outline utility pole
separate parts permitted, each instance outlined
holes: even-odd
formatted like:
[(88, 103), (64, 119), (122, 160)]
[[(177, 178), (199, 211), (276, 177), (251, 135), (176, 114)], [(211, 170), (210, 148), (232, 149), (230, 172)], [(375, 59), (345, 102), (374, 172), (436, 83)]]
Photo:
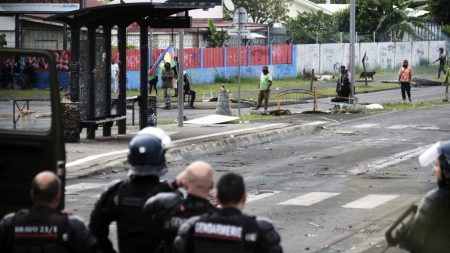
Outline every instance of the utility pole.
[(355, 0), (350, 0), (350, 57), (349, 61), (351, 73), (351, 86), (350, 84), (351, 98), (354, 103), (355, 89), (354, 91), (355, 83), (355, 54)]

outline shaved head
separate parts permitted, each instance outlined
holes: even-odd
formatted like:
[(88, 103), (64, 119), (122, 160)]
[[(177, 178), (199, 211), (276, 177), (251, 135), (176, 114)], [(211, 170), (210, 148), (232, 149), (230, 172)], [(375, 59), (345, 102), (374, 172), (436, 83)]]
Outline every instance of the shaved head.
[(32, 198), (35, 203), (44, 204), (48, 205), (53, 204), (56, 200), (56, 204), (59, 199), (61, 183), (60, 179), (52, 172), (48, 171), (44, 171), (36, 175), (32, 182), (31, 193)]
[(207, 163), (202, 161), (195, 161), (189, 165), (186, 169), (186, 183), (188, 187), (188, 191), (191, 188), (208, 193), (213, 186), (213, 177), (212, 170), (211, 166)]

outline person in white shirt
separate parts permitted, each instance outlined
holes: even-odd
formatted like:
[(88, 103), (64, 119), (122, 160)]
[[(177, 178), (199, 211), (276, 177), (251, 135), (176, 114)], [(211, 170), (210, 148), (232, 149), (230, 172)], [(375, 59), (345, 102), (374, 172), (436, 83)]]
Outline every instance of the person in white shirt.
[(118, 84), (119, 68), (118, 64), (116, 62), (114, 57), (112, 58), (111, 59), (111, 80), (112, 92), (117, 93), (118, 89)]

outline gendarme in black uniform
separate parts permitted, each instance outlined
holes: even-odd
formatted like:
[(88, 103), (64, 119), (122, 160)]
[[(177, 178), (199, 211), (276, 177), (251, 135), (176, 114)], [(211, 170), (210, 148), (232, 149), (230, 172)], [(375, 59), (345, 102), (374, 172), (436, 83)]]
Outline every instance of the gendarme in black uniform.
[(89, 232), (82, 221), (75, 216), (70, 216), (59, 212), (49, 207), (42, 205), (35, 205), (29, 210), (22, 210), (16, 213), (6, 215), (0, 223), (0, 252), (28, 252), (51, 253), (64, 253), (68, 252), (75, 253), (85, 253), (96, 252), (95, 239)]
[(149, 199), (144, 206), (144, 211), (148, 217), (156, 222), (158, 222), (163, 229), (162, 247), (164, 252), (168, 253), (172, 252), (172, 244), (177, 234), (178, 230), (185, 221), (194, 216), (213, 212), (217, 209), (207, 200), (193, 195), (188, 194), (184, 200), (182, 193), (178, 191), (171, 193), (161, 193)]
[(172, 191), (172, 189), (168, 183), (159, 181), (159, 177), (167, 172), (164, 155), (165, 151), (160, 139), (153, 135), (147, 134), (139, 134), (130, 141), (130, 150), (128, 156), (128, 160), (131, 166), (127, 180), (113, 182), (101, 196), (94, 209), (91, 214), (89, 228), (96, 237), (98, 241), (99, 246), (103, 253), (108, 252), (115, 252), (108, 237), (110, 222), (117, 221), (118, 243), (120, 253), (156, 252), (160, 240), (161, 234), (157, 226), (145, 217), (142, 209), (145, 202), (148, 198), (158, 193)]
[(246, 215), (237, 209), (230, 207), (226, 207), (211, 214), (194, 217), (189, 220), (181, 227), (178, 235), (174, 243), (175, 252), (216, 253), (279, 253), (283, 252), (280, 244), (280, 237), (270, 222), (263, 218)]
[(450, 170), (450, 141), (445, 142), (439, 142), (430, 148), (430, 152), (434, 147), (437, 151), (434, 153), (437, 158), (432, 157), (425, 160), (426, 152), (418, 158), (422, 166), (426, 166), (435, 161), (434, 170), (437, 178), (438, 188), (429, 191), (422, 200), (412, 222), (408, 224), (406, 231), (399, 241), (401, 247), (415, 253), (421, 252), (424, 253), (441, 253), (450, 251)]

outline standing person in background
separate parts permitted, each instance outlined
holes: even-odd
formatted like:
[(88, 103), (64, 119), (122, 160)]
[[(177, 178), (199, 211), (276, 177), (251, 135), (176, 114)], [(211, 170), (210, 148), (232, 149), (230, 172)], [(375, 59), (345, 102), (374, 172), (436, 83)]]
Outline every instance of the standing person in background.
[(173, 86), (174, 90), (174, 94), (173, 97), (177, 97), (178, 95), (178, 78), (179, 68), (178, 57), (176, 56), (174, 56), (174, 60), (175, 64), (172, 68), (172, 69), (174, 72), (174, 77), (172, 81)]
[(439, 61), (439, 67), (438, 74), (438, 78), (440, 78), (441, 72), (444, 73), (445, 76), (446, 72), (445, 66), (446, 60), (446, 54), (444, 54), (444, 48), (439, 48), (439, 55), (438, 59), (433, 62), (432, 64), (438, 61)]
[(411, 87), (411, 83), (413, 71), (408, 65), (408, 61), (404, 59), (403, 64), (399, 71), (399, 76), (398, 80), (401, 86), (401, 90), (402, 98), (404, 103), (406, 102), (406, 98), (405, 93), (405, 91), (408, 97), (410, 103), (411, 101), (411, 92), (410, 94)]
[[(148, 75), (149, 81), (149, 94), (153, 93), (152, 92), (153, 87), (154, 88), (156, 93), (156, 97), (157, 95), (157, 91), (158, 93), (157, 89), (158, 77), (156, 74), (154, 76), (150, 75), (150, 70), (149, 72), (149, 77)], [(151, 69), (153, 66), (150, 68)]]
[(21, 60), (19, 56), (16, 56), (14, 61), (13, 68), (13, 81), (14, 89), (18, 89), (22, 88), (21, 75)]
[(119, 68), (118, 63), (117, 65), (116, 60), (113, 56), (111, 59), (111, 80), (112, 92), (117, 93), (118, 89), (118, 84)]
[(253, 109), (257, 110), (261, 107), (263, 99), (264, 99), (264, 114), (267, 114), (268, 103), (270, 95), (270, 88), (272, 84), (272, 76), (269, 72), (269, 70), (268, 66), (263, 66), (262, 68), (262, 72), (260, 76), (259, 90), (258, 97), (258, 101), (257, 106)]
[(171, 105), (170, 91), (169, 89), (173, 88), (173, 80), (175, 75), (173, 70), (169, 62), (164, 63), (164, 68), (161, 73), (162, 85), (162, 86), (164, 93), (164, 109), (170, 109)]

